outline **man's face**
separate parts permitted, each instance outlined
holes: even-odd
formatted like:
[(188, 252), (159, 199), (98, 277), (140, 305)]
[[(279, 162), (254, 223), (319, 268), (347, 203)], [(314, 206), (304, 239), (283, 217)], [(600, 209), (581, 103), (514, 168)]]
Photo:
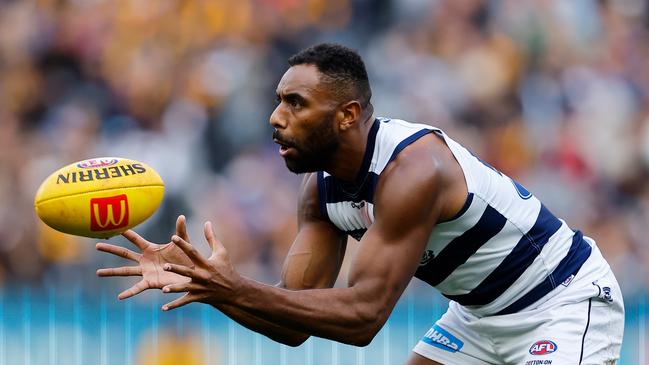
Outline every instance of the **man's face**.
[(278, 104), (270, 117), (270, 123), (275, 129), (273, 136), (274, 141), (280, 145), (279, 152), (284, 159), (289, 170), (295, 173), (311, 172), (323, 170), (333, 154), (337, 151), (339, 144), (336, 125), (337, 104), (323, 85), (319, 82), (319, 73), (316, 67), (312, 65), (298, 65), (290, 68), (284, 75), (279, 83), (276, 91)]

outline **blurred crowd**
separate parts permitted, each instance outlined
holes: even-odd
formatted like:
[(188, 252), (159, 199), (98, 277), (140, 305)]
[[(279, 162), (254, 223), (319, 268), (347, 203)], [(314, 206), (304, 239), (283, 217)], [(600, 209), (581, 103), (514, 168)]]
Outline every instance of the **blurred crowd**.
[(571, 226), (596, 239), (628, 295), (640, 293), (649, 281), (649, 244), (645, 238), (649, 219), (649, 7), (645, 0), (375, 0), (34, 0), (12, 1), (0, 1), (0, 257), (0, 284), (84, 280), (110, 260), (94, 251), (93, 241), (61, 234), (40, 223), (33, 211), (33, 196), (41, 180), (61, 166), (83, 159), (102, 156), (121, 156), (143, 161), (157, 169), (167, 185), (161, 210), (136, 230), (155, 242), (168, 242), (177, 214), (187, 214), (193, 241), (200, 241), (202, 221), (212, 220), (236, 267), (248, 275), (270, 282), (277, 279), (283, 257), (296, 231), (295, 208), (300, 177), (288, 173), (271, 140), (268, 118), (274, 107), (274, 88), (287, 67), (286, 58), (304, 47), (323, 41), (338, 42), (357, 49), (367, 62), (376, 114), (438, 126), (490, 163), (523, 183)]

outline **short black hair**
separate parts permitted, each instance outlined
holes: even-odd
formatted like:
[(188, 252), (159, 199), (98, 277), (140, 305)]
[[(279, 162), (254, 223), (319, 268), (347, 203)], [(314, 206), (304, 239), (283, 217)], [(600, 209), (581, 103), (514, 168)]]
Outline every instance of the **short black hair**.
[(314, 65), (323, 75), (322, 82), (328, 85), (334, 96), (342, 102), (354, 99), (358, 100), (362, 107), (365, 108), (370, 104), (371, 94), (372, 94), (365, 65), (360, 55), (354, 50), (339, 44), (329, 43), (321, 43), (305, 49), (287, 59), (290, 66), (303, 65), (303, 64)]

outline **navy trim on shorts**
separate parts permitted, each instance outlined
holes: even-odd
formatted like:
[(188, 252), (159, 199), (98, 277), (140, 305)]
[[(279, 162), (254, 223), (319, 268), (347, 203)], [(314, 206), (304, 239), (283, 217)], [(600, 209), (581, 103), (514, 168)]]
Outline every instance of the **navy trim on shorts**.
[(588, 313), (586, 327), (584, 331), (584, 333), (582, 337), (581, 350), (579, 364), (581, 364), (583, 357), (584, 345), (586, 334), (588, 330), (590, 321), (591, 308), (592, 302), (592, 298), (590, 298), (588, 304)]

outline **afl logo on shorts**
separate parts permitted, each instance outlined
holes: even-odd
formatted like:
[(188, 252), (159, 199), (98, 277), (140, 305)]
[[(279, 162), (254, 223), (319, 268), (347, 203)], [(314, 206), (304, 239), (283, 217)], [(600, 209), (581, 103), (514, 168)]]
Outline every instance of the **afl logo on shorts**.
[(543, 340), (537, 342), (532, 345), (529, 351), (530, 355), (544, 355), (552, 353), (556, 351), (557, 349), (557, 345), (552, 341), (547, 340)]

